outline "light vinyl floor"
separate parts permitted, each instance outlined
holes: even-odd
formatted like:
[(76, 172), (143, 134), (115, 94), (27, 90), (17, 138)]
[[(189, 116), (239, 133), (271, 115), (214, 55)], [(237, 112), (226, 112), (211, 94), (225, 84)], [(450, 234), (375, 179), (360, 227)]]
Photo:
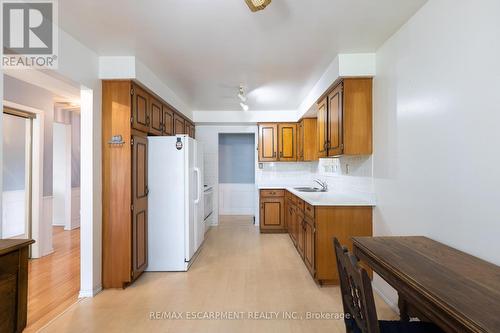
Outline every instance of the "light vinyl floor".
[[(320, 287), (315, 284), (287, 234), (260, 234), (258, 228), (253, 225), (251, 217), (226, 216), (221, 218), (220, 225), (210, 229), (200, 254), (187, 273), (146, 273), (131, 286), (124, 290), (105, 290), (93, 298), (80, 301), (48, 325), (42, 332), (261, 332), (345, 332), (343, 321), (334, 319), (306, 319), (307, 313), (320, 313), (333, 315), (343, 311), (338, 287)], [(376, 300), (380, 319), (394, 319), (397, 315), (377, 296)], [(241, 312), (241, 318), (219, 320), (199, 319), (211, 315), (235, 315)], [(296, 319), (284, 319), (287, 314)]]

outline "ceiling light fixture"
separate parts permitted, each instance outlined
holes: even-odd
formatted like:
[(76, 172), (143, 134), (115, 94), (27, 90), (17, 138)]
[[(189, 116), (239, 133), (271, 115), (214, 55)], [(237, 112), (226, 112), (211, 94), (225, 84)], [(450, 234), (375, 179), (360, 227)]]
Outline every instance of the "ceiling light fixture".
[(239, 90), (238, 97), (241, 101), (241, 102), (245, 103), (247, 100), (246, 93), (245, 95), (244, 89), (242, 85), (240, 85)]
[(271, 0), (245, 0), (245, 1), (252, 12), (254, 12), (265, 9), (271, 2)]
[(248, 111), (249, 110), (249, 106), (246, 104), (242, 102), (240, 102), (240, 105), (244, 111)]

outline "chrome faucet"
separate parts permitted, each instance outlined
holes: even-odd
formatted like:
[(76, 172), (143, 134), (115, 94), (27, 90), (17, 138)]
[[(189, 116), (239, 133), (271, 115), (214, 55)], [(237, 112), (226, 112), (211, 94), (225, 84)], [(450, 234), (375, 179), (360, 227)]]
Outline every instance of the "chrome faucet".
[(321, 187), (321, 191), (323, 192), (327, 192), (328, 190), (328, 185), (326, 181), (323, 181), (318, 179), (314, 179), (314, 182), (318, 183)]

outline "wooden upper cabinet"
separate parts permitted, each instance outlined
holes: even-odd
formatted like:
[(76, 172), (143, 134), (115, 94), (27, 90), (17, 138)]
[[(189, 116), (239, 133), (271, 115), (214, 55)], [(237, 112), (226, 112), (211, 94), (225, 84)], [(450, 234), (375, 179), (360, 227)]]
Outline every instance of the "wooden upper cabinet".
[(149, 133), (156, 135), (162, 135), (163, 133), (163, 109), (162, 105), (159, 101), (152, 97), (149, 98), (150, 102), (150, 124)]
[(317, 118), (305, 118), (301, 120), (298, 126), (298, 141), (297, 145), (298, 153), (298, 160), (303, 161), (314, 161), (318, 160), (317, 143)]
[(349, 78), (344, 79), (329, 92), (327, 96), (318, 102), (318, 113), (317, 124), (318, 140), (317, 144), (319, 157), (344, 155), (372, 155), (372, 78)]
[(286, 123), (284, 124), (278, 124), (278, 128), (279, 156), (279, 161), (297, 161), (297, 123)]
[(343, 153), (347, 155), (369, 155), (373, 153), (372, 142), (372, 78), (363, 78), (361, 79), (344, 79), (343, 86), (344, 86), (343, 101), (343, 121), (344, 137), (343, 141), (344, 145)]
[(191, 138), (195, 139), (195, 125), (192, 123), (186, 123), (188, 124), (187, 129), (188, 127), (188, 130), (186, 134), (188, 134)]
[(134, 129), (147, 133), (149, 131), (150, 123), (149, 97), (149, 95), (145, 90), (134, 84), (131, 91), (132, 97), (132, 125)]
[(266, 124), (262, 123), (264, 124), (259, 124), (259, 161), (264, 162), (270, 162), (278, 160), (278, 153), (277, 155), (278, 147), (278, 124), (274, 123), (270, 123)]
[(195, 129), (194, 124), (190, 123), (192, 122), (185, 121), (185, 134), (186, 134), (190, 137), (194, 139), (195, 137)]
[(323, 98), (318, 104), (317, 123), (317, 149), (318, 157), (327, 157), (327, 98)]
[(303, 121), (300, 121), (297, 125), (297, 161), (304, 161), (304, 125)]
[(170, 136), (174, 135), (174, 112), (168, 107), (164, 105), (163, 105), (162, 109), (163, 113), (163, 135)]
[(148, 157), (148, 142), (146, 137), (134, 136), (133, 139), (132, 169), (132, 279), (136, 278), (146, 269), (148, 262), (148, 244), (147, 240), (148, 208), (148, 167), (147, 163)]
[(343, 125), (342, 121), (343, 109), (343, 84), (341, 83), (329, 94), (327, 98), (328, 102), (328, 106), (327, 119), (328, 126), (327, 133), (328, 131), (327, 140), (328, 156), (333, 156), (342, 155), (344, 146), (343, 143)]
[(174, 119), (173, 117), (174, 125), (174, 135), (185, 134), (185, 119), (180, 116), (176, 114), (174, 114)]

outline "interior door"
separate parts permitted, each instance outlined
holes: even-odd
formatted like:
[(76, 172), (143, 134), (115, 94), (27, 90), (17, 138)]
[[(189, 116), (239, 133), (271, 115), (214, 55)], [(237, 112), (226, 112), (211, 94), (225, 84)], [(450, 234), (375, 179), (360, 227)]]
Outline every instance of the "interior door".
[(162, 135), (163, 125), (163, 115), (162, 104), (158, 101), (155, 99), (151, 97), (150, 100), (150, 111), (151, 115), (150, 120), (150, 125), (149, 132), (155, 135)]
[(174, 135), (185, 134), (186, 134), (185, 129), (185, 122), (184, 118), (181, 117), (176, 114), (174, 114)]
[(148, 157), (148, 143), (146, 137), (133, 136), (132, 176), (133, 205), (132, 210), (132, 279), (137, 278), (147, 267), (148, 259), (147, 246), (148, 248), (147, 235), (148, 213), (148, 167), (147, 163)]
[(343, 89), (343, 85), (339, 84), (328, 96), (328, 138), (327, 142), (328, 150), (328, 156), (335, 156), (343, 154), (343, 126), (342, 122), (343, 108), (342, 93)]
[(277, 153), (278, 147), (278, 128), (277, 124), (259, 124), (259, 161), (264, 162), (278, 161)]
[(163, 105), (163, 134), (167, 136), (171, 136), (174, 135), (174, 115), (173, 111), (169, 108), (167, 106)]
[(287, 124), (278, 124), (279, 134), (279, 161), (297, 161), (297, 125), (294, 123)]
[(318, 153), (318, 157), (327, 157), (327, 98), (325, 98), (318, 103), (317, 124), (317, 141), (318, 147), (317, 149)]
[(150, 124), (149, 103), (149, 97), (147, 93), (137, 85), (133, 85), (132, 92), (132, 122), (133, 128), (146, 133), (149, 131)]

